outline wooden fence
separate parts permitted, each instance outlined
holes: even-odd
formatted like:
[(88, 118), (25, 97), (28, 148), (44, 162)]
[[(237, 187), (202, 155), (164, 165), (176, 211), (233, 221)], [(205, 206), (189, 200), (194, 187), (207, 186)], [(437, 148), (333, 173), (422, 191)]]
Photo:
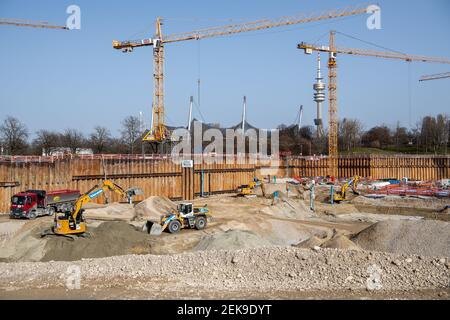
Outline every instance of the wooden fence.
[[(93, 156), (33, 157), (0, 157), (0, 212), (8, 212), (11, 196), (18, 192), (29, 189), (57, 190), (62, 189), (77, 189), (84, 193), (107, 177), (125, 188), (136, 186), (142, 188), (145, 193), (138, 200), (154, 195), (163, 195), (173, 199), (191, 199), (197, 195), (231, 192), (239, 185), (248, 183), (255, 177), (261, 178), (268, 175), (281, 177), (306, 176), (326, 176), (329, 158), (323, 157), (307, 157), (289, 158), (268, 162), (259, 161), (239, 163), (236, 157), (229, 163), (208, 163), (202, 160), (196, 162), (193, 168), (184, 168), (169, 157), (145, 156), (97, 155)], [(375, 179), (408, 177), (410, 179), (429, 180), (450, 178), (450, 156), (380, 156), (339, 157), (339, 177), (348, 177), (356, 175)], [(110, 194), (110, 200), (115, 201), (120, 200), (116, 194)], [(98, 198), (98, 202), (104, 201)]]

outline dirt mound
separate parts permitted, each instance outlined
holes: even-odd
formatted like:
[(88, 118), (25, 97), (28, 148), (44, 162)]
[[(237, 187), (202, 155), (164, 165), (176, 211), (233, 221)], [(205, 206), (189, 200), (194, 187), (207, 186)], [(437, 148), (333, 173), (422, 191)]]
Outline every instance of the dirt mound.
[(63, 237), (52, 237), (48, 239), (45, 248), (45, 254), (41, 261), (70, 261), (79, 260), (83, 258), (95, 258), (131, 254), (138, 254), (151, 253), (151, 237), (147, 234), (136, 229), (135, 227), (124, 222), (105, 222), (96, 228), (90, 228), (88, 237), (81, 237), (73, 240)]
[(346, 237), (346, 236), (341, 235), (329, 240), (322, 244), (321, 247), (326, 248), (342, 249), (349, 250), (361, 250), (361, 248), (359, 247), (353, 242)]
[(135, 213), (135, 220), (144, 220), (159, 221), (161, 215), (173, 209), (175, 210), (177, 206), (176, 204), (166, 197), (156, 196), (152, 196), (143, 201), (136, 205), (134, 209)]
[(450, 223), (441, 221), (423, 220), (416, 221), (400, 220), (388, 220), (379, 222), (362, 231), (351, 240), (363, 249), (377, 251), (383, 251), (402, 254), (413, 254), (429, 256), (445, 256), (450, 257)]
[(224, 233), (211, 235), (203, 237), (194, 249), (195, 251), (212, 250), (232, 250), (263, 247), (273, 246), (270, 242), (260, 237), (253, 233), (248, 231), (236, 230), (230, 230)]

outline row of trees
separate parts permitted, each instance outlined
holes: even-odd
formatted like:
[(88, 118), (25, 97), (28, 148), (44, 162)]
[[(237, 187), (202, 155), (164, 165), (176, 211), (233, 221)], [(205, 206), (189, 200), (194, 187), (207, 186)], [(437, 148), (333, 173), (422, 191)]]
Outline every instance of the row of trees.
[[(129, 116), (123, 119), (119, 137), (113, 136), (108, 128), (97, 126), (88, 136), (76, 129), (67, 129), (62, 132), (57, 132), (43, 129), (37, 131), (33, 140), (29, 141), (29, 132), (26, 126), (16, 118), (7, 115), (0, 127), (0, 153), (9, 155), (30, 154), (39, 155), (47, 153), (56, 148), (64, 148), (73, 154), (82, 149), (90, 149), (95, 153), (132, 153), (150, 152), (156, 150), (144, 150), (145, 146), (141, 141), (143, 130), (139, 118), (134, 116)], [(362, 148), (382, 149), (395, 152), (416, 153), (446, 153), (449, 146), (450, 126), (450, 119), (448, 115), (440, 114), (435, 117), (431, 116), (426, 116), (411, 129), (403, 128), (399, 123), (394, 127), (389, 127), (385, 125), (376, 126), (364, 131), (364, 125), (357, 119), (344, 119), (339, 122), (339, 151), (348, 153), (374, 151)], [(327, 141), (326, 134), (322, 137), (317, 137), (313, 126), (306, 126), (301, 128), (280, 125), (280, 151), (296, 155), (327, 154)]]
[(37, 131), (33, 140), (29, 142), (29, 131), (24, 123), (14, 117), (7, 116), (0, 126), (0, 138), (1, 154), (14, 155), (22, 155), (26, 154), (39, 155), (50, 152), (55, 149), (62, 148), (66, 149), (68, 152), (75, 153), (81, 149), (90, 149), (95, 153), (140, 153), (142, 146), (141, 142), (142, 128), (139, 118), (134, 116), (128, 116), (122, 121), (122, 125), (119, 137), (114, 137), (108, 128), (100, 126), (96, 126), (90, 134), (86, 135), (77, 129), (70, 128), (60, 132), (43, 129)]
[[(447, 153), (448, 147), (450, 147), (450, 117), (444, 114), (438, 114), (436, 117), (430, 116), (425, 117), (410, 129), (401, 126), (399, 122), (393, 128), (386, 125), (375, 126), (366, 131), (362, 122), (356, 119), (344, 119), (339, 122), (338, 131), (339, 148), (341, 152), (349, 153), (366, 152), (374, 151), (378, 149), (389, 151), (407, 153)], [(307, 127), (303, 127), (299, 130), (295, 130), (282, 125), (279, 128), (283, 130), (280, 136), (280, 147), (281, 151), (289, 152), (306, 155), (313, 154), (323, 154), (327, 153), (327, 141), (326, 132), (324, 137), (318, 138), (312, 126)]]

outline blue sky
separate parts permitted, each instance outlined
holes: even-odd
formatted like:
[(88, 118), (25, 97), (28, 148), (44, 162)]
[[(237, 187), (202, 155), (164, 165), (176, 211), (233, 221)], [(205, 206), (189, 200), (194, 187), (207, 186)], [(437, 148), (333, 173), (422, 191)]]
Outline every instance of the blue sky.
[[(132, 54), (125, 54), (112, 49), (111, 41), (152, 37), (154, 32), (154, 21), (157, 16), (165, 17), (164, 33), (189, 31), (204, 27), (228, 24), (230, 19), (239, 22), (319, 11), (362, 3), (358, 1), (264, 0), (119, 1), (51, 0), (44, 1), (0, 0), (0, 17), (46, 20), (54, 24), (65, 24), (67, 7), (72, 4), (80, 5), (82, 16), (81, 30), (67, 31), (0, 26), (0, 119), (8, 114), (18, 117), (25, 122), (32, 133), (41, 128), (60, 130), (70, 127), (89, 133), (95, 125), (107, 126), (116, 135), (123, 117), (143, 110), (149, 122), (153, 86), (152, 51), (150, 47), (136, 49)], [(240, 121), (243, 94), (248, 98), (248, 120), (257, 127), (270, 128), (282, 123), (292, 124), (300, 104), (305, 106), (303, 125), (312, 125), (315, 114), (312, 86), (315, 76), (315, 56), (307, 56), (295, 46), (302, 41), (314, 42), (322, 36), (318, 44), (328, 44), (327, 32), (331, 29), (389, 48), (411, 54), (450, 57), (450, 2), (446, 0), (416, 1), (378, 1), (382, 11), (382, 30), (367, 30), (365, 15), (224, 37), (166, 45), (165, 81), (167, 123), (181, 125), (187, 121), (189, 95), (197, 96), (197, 81), (199, 74), (202, 82), (201, 111), (206, 121), (230, 125)], [(423, 75), (450, 71), (450, 65), (416, 63), (340, 55), (338, 72), (339, 116), (361, 119), (367, 128), (382, 123), (394, 126), (398, 119), (402, 125), (409, 125), (409, 99), (411, 91), (411, 124), (424, 115), (450, 112), (449, 79), (419, 83), (418, 78)], [(337, 35), (337, 46), (377, 49), (359, 41)], [(194, 115), (201, 118), (197, 109)]]

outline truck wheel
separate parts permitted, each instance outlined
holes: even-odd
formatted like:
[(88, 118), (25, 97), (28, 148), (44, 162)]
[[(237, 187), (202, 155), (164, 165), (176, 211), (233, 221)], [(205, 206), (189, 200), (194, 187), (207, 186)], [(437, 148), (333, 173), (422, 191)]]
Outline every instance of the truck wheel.
[(31, 211), (29, 214), (29, 219), (33, 220), (37, 218), (37, 213), (35, 211)]
[(53, 216), (55, 213), (55, 208), (54, 207), (50, 207), (48, 210), (48, 214), (49, 216)]
[(203, 216), (199, 216), (196, 218), (195, 227), (198, 230), (202, 230), (206, 227), (207, 223), (207, 221), (206, 217)]
[(180, 231), (181, 227), (181, 223), (177, 220), (174, 220), (170, 222), (168, 226), (168, 229), (170, 233), (176, 233)]

